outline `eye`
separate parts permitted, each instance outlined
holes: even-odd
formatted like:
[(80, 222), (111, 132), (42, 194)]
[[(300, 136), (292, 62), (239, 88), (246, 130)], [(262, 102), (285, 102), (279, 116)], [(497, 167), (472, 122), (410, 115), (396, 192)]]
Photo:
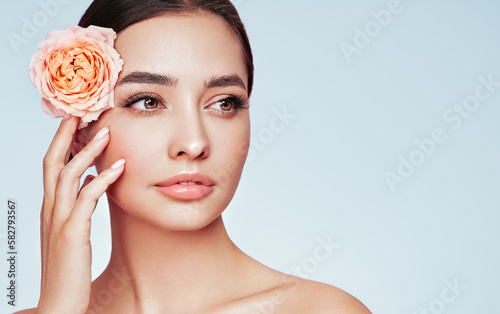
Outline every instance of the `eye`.
[(231, 111), (235, 106), (234, 102), (232, 100), (228, 99), (224, 99), (220, 101), (219, 101), (214, 104), (214, 106), (219, 106), (219, 108), (223, 111)]
[(131, 107), (133, 107), (137, 109), (143, 109), (150, 110), (157, 109), (159, 105), (159, 104), (158, 100), (151, 98), (144, 98), (131, 105)]
[(215, 113), (227, 116), (231, 116), (236, 114), (240, 110), (248, 108), (248, 102), (245, 98), (237, 96), (228, 96), (228, 97), (218, 100), (207, 107), (215, 111)]
[(125, 108), (129, 108), (134, 111), (141, 114), (154, 114), (162, 112), (162, 108), (163, 109), (167, 108), (162, 100), (158, 95), (146, 93), (148, 94), (136, 94), (131, 96), (126, 99), (120, 107)]

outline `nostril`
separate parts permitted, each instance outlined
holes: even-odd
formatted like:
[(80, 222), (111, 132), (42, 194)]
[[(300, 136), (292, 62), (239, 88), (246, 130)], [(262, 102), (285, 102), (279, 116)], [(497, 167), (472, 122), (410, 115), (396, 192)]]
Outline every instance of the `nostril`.
[[(183, 147), (174, 150), (175, 146), (171, 151), (172, 155), (172, 158), (176, 158), (182, 159), (180, 158), (199, 159), (203, 159), (207, 158), (209, 154), (208, 147), (209, 146), (201, 145), (192, 145), (192, 147)], [(189, 145), (184, 145), (187, 146)]]

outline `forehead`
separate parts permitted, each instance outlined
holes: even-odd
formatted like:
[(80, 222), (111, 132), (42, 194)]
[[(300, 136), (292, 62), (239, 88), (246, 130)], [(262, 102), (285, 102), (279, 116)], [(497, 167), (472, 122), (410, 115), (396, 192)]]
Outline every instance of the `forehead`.
[(145, 20), (130, 26), (118, 34), (115, 44), (116, 49), (125, 62), (122, 75), (135, 71), (148, 71), (158, 73), (165, 73), (180, 78), (187, 75), (225, 75), (229, 73), (239, 74), (242, 78), (247, 79), (242, 47), (234, 31), (222, 18), (211, 13), (197, 12), (198, 13), (167, 14)]

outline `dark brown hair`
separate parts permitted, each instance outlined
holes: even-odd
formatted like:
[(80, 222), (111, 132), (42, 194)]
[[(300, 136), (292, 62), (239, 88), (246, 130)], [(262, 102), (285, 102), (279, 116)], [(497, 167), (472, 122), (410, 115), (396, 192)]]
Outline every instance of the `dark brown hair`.
[(248, 96), (252, 93), (254, 69), (252, 52), (248, 37), (244, 26), (233, 4), (228, 0), (120, 0), (94, 0), (82, 17), (78, 26), (85, 27), (92, 25), (111, 28), (117, 33), (134, 24), (149, 18), (168, 13), (176, 13), (202, 11), (212, 13), (223, 18), (234, 31), (238, 38), (242, 46), (248, 77)]

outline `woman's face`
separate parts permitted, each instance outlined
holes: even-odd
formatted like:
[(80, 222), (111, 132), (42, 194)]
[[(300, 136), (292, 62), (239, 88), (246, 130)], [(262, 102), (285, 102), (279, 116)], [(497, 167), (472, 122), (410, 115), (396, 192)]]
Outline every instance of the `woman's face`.
[[(102, 172), (120, 158), (126, 158), (125, 172), (107, 191), (111, 206), (116, 205), (129, 214), (158, 227), (174, 230), (186, 230), (204, 227), (218, 217), (230, 202), (238, 184), (247, 154), (250, 137), (250, 129), (247, 94), (247, 76), (242, 49), (234, 32), (221, 17), (207, 13), (171, 14), (153, 18), (137, 23), (127, 28), (118, 35), (115, 46), (125, 63), (115, 90), (115, 108), (107, 111), (101, 115), (100, 119), (88, 128), (89, 138), (105, 126), (110, 127), (110, 144), (96, 162), (97, 171)], [(176, 177), (170, 182), (165, 182), (178, 174), (197, 174), (201, 176)]]

